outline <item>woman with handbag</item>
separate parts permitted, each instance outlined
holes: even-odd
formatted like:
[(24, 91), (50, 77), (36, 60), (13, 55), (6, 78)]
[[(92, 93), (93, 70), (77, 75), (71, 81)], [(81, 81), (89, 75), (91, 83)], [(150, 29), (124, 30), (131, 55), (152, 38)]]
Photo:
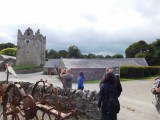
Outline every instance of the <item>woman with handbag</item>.
[(120, 109), (120, 105), (118, 99), (117, 91), (116, 78), (114, 74), (112, 73), (106, 73), (100, 85), (100, 91), (99, 93), (100, 97), (98, 103), (98, 107), (100, 111), (101, 109), (101, 113), (102, 115), (101, 120), (117, 120), (117, 115)]

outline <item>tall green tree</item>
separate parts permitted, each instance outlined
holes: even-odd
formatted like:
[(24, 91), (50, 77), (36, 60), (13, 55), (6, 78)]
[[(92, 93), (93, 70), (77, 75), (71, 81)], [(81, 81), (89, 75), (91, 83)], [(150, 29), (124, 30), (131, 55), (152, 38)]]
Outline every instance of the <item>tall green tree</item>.
[(124, 58), (122, 54), (116, 54), (111, 57), (113, 58)]
[(141, 52), (140, 52), (136, 54), (135, 57), (136, 58), (145, 58), (146, 56), (146, 54)]
[(104, 56), (102, 55), (97, 55), (96, 58), (104, 58)]
[(110, 55), (106, 55), (105, 58), (111, 58), (111, 56)]
[(97, 57), (96, 56), (96, 55), (92, 53), (89, 53), (87, 57), (88, 58), (92, 59)]
[(136, 42), (131, 45), (125, 50), (125, 54), (127, 58), (135, 58), (135, 55), (140, 52), (145, 53), (149, 48), (149, 46), (145, 41), (141, 40), (137, 42)]
[(77, 46), (73, 45), (72, 45), (68, 48), (68, 52), (69, 58), (80, 58), (81, 56), (81, 52)]
[(153, 51), (153, 54), (151, 64), (154, 65), (160, 65), (160, 39), (157, 39), (155, 42), (151, 43), (151, 47)]
[(64, 58), (68, 58), (68, 52), (65, 50), (61, 50), (58, 52), (58, 56), (59, 58), (63, 57)]
[(58, 56), (57, 52), (53, 49), (51, 49), (48, 53), (48, 58), (50, 59), (54, 59), (58, 58)]

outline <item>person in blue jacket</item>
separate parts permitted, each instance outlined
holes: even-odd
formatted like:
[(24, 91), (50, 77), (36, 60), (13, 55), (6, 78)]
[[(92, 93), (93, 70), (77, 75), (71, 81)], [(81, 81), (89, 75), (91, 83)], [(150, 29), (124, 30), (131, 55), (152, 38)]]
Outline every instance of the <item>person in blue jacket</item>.
[(78, 90), (83, 90), (84, 88), (84, 82), (85, 78), (83, 72), (79, 72), (78, 81)]

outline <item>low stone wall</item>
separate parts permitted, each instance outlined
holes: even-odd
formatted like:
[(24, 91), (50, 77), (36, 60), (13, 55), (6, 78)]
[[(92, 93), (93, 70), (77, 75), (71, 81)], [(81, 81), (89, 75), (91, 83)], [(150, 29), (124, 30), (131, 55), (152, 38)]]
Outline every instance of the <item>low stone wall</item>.
[[(99, 120), (100, 118), (101, 113), (97, 110), (97, 104), (99, 97), (98, 93), (95, 91), (83, 90), (85, 91), (73, 89), (69, 91), (68, 92), (73, 104), (77, 110), (79, 114), (82, 114), (88, 117), (88, 119), (86, 120)], [(68, 98), (65, 93), (64, 89), (63, 89), (59, 87), (54, 87), (57, 89), (58, 93), (58, 98), (60, 102), (62, 109), (69, 108), (68, 99)], [(26, 93), (30, 94), (34, 86), (34, 84), (33, 83), (25, 82), (20, 82), (19, 84), (21, 85)], [(47, 100), (54, 104), (55, 96), (53, 95)], [(40, 89), (42, 86), (37, 87)], [(49, 88), (45, 88), (48, 90), (49, 90)]]

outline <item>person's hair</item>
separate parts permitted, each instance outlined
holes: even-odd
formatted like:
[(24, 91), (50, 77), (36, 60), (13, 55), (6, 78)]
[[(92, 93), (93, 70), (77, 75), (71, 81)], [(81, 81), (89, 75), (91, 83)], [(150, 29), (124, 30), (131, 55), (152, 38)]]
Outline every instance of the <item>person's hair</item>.
[(112, 73), (108, 73), (104, 74), (104, 75), (100, 83), (100, 86), (103, 82), (104, 83), (108, 82), (114, 84), (116, 82), (116, 78), (114, 74)]
[(79, 76), (84, 77), (82, 78), (86, 78), (84, 76), (84, 74), (81, 70), (79, 73)]
[[(111, 72), (110, 70), (112, 69), (113, 70), (113, 67), (107, 67), (105, 71), (106, 71), (106, 73)], [(113, 72), (113, 71), (112, 72)]]

